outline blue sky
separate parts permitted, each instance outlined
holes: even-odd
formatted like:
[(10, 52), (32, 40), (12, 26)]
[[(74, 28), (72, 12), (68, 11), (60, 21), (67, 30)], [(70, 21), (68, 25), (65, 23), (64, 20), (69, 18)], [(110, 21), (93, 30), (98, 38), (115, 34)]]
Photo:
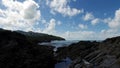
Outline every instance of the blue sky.
[(32, 31), (37, 32), (50, 34), (63, 37), (67, 39), (78, 40), (102, 40), (109, 37), (118, 36), (120, 35), (120, 0), (0, 0), (0, 21), (1, 19), (0, 28), (2, 28), (11, 30), (15, 30)]

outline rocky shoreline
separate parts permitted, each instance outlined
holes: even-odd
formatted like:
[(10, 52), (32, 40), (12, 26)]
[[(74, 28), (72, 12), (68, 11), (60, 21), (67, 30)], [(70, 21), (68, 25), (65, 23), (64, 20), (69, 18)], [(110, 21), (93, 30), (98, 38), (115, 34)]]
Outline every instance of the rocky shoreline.
[(35, 43), (32, 42), (34, 41), (31, 41), (24, 35), (17, 32), (5, 30), (0, 30), (0, 64), (0, 68), (36, 68), (55, 68), (55, 64), (61, 62), (63, 62), (63, 59), (69, 58), (72, 60), (69, 66), (69, 68), (120, 68), (120, 36), (111, 38), (109, 38), (100, 42), (94, 41), (81, 41), (77, 43), (74, 43), (68, 46), (59, 47), (55, 53), (57, 55), (54, 55), (54, 48), (56, 47), (49, 45), (39, 45)]
[(105, 40), (100, 42), (92, 41), (81, 41), (77, 43), (73, 44), (69, 45), (71, 46), (58, 48), (57, 55), (57, 57), (56, 58), (60, 60), (61, 59), (65, 58), (66, 57), (70, 57), (68, 58), (72, 59), (72, 63), (70, 64), (69, 68), (120, 68), (120, 38), (119, 36), (117, 37), (109, 38)]
[(41, 46), (34, 43), (33, 43), (26, 38), (26, 36), (16, 32), (5, 30), (1, 30), (0, 33), (0, 68), (54, 68), (56, 61), (54, 58), (53, 51), (54, 47), (52, 46), (42, 46), (41, 44)]

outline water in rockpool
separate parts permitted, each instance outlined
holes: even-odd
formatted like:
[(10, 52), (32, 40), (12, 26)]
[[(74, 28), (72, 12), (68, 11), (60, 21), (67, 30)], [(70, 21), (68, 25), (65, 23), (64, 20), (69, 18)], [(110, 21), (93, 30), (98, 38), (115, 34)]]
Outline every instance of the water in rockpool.
[(70, 63), (72, 62), (70, 58), (66, 57), (68, 58), (62, 60), (64, 61), (56, 64), (55, 63), (55, 68), (69, 68)]
[[(69, 46), (70, 44), (79, 42), (79, 40), (68, 40), (66, 41), (54, 41), (48, 42), (38, 43), (41, 45), (51, 45), (57, 47), (53, 50), (56, 51), (57, 51), (57, 48), (60, 47), (65, 46)], [(67, 58), (63, 59), (63, 61), (56, 64), (55, 63), (55, 68), (68, 68), (70, 64), (72, 61), (68, 56)]]

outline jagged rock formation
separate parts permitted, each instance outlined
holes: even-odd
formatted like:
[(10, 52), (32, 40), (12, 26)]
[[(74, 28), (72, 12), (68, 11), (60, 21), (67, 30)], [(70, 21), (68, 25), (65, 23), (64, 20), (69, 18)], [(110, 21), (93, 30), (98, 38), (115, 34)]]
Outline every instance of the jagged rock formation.
[(37, 45), (29, 41), (26, 37), (26, 36), (16, 32), (12, 31), (4, 30), (0, 29), (0, 68), (54, 68), (55, 62), (53, 52), (53, 48), (55, 47), (51, 46), (43, 46)]
[(77, 43), (74, 43), (72, 44), (67, 47), (65, 46), (66, 47), (61, 47), (57, 49), (56, 54), (57, 52), (57, 56), (55, 56), (59, 59), (66, 58), (66, 56), (72, 59), (73, 60), (77, 58), (77, 57), (84, 58), (87, 54), (92, 52), (96, 50), (97, 48), (97, 44), (99, 44), (95, 41), (91, 42), (92, 41), (81, 41)]
[(73, 60), (70, 66), (68, 67), (71, 68), (120, 68), (120, 38), (119, 36), (117, 37), (109, 38), (105, 40), (100, 42), (97, 42), (93, 41), (95, 42), (85, 41), (81, 41), (75, 44), (73, 44), (67, 47), (64, 47), (58, 48), (57, 55), (57, 57), (59, 60), (63, 58), (68, 57), (72, 59)]

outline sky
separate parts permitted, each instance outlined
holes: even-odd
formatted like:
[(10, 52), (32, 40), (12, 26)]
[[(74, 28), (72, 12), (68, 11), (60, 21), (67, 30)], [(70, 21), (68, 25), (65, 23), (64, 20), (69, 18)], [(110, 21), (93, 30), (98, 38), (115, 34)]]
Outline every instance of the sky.
[(1, 28), (9, 30), (15, 30), (30, 31), (49, 34), (62, 37), (68, 40), (104, 40), (104, 39), (116, 36), (120, 36), (120, 0), (0, 0), (0, 28)]

